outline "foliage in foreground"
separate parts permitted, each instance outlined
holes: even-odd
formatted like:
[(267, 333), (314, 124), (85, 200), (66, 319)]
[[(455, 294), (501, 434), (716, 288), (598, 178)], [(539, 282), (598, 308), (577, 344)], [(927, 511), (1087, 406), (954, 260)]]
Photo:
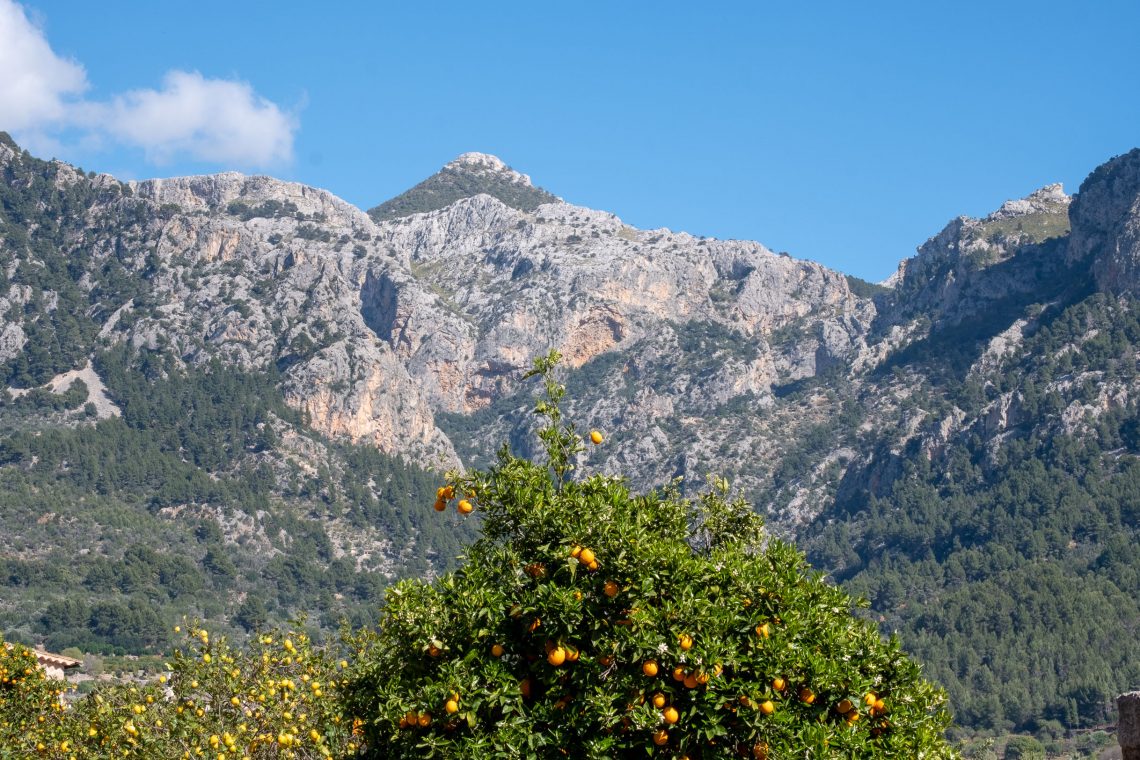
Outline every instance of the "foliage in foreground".
[(61, 701), (61, 682), (47, 679), (36, 663), (34, 652), (22, 646), (0, 646), (0, 759), (163, 758), (207, 757), (214, 760), (345, 757), (354, 754), (360, 741), (354, 737), (352, 721), (341, 714), (338, 675), (348, 664), (335, 661), (327, 648), (315, 646), (300, 629), (255, 637), (244, 649), (233, 649), (223, 637), (213, 641), (206, 630), (195, 628), (186, 633), (187, 649), (175, 651), (166, 674), (146, 684), (108, 684), (72, 704)]
[(925, 681), (895, 640), (883, 641), (872, 626), (852, 616), (853, 599), (822, 581), (794, 548), (763, 534), (759, 518), (744, 502), (731, 500), (724, 482), (695, 501), (683, 500), (675, 487), (634, 496), (620, 479), (595, 476), (575, 481), (568, 476), (585, 448), (572, 425), (563, 421), (558, 405), (564, 389), (550, 377), (557, 354), (536, 361), (535, 372), (546, 380), (546, 397), (535, 409), (547, 422), (540, 434), (550, 461), (543, 465), (515, 457), (504, 447), (491, 469), (454, 477), (439, 493), (436, 509), (479, 510), (485, 535), (469, 550), (463, 568), (432, 583), (406, 581), (390, 589), (379, 629), (356, 636), (357, 659), (344, 690), (347, 711), (360, 717), (372, 756), (472, 758), (657, 756), (698, 758), (951, 757), (942, 735), (949, 721), (941, 692)]

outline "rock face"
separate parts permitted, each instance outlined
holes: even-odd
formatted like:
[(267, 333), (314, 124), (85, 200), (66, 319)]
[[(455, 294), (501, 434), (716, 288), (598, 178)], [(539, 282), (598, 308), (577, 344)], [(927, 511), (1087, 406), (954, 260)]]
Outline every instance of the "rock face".
[[(648, 485), (679, 476), (699, 480), (710, 471), (728, 474), (789, 525), (806, 518), (851, 467), (871, 480), (889, 479), (891, 447), (856, 455), (855, 438), (869, 431), (903, 445), (919, 436), (932, 457), (964, 429), (995, 436), (1021, 418), (1012, 395), (979, 421), (952, 414), (931, 428), (907, 409), (906, 388), (879, 372), (892, 357), (966, 324), (986, 323), (988, 345), (971, 369), (980, 375), (1014, 353), (1033, 321), (1021, 312), (1068, 283), (1071, 269), (1092, 256), (1098, 283), (1115, 292), (1126, 292), (1136, 277), (1140, 150), (1094, 171), (1072, 206), (1073, 236), (1068, 238), (1070, 198), (1052, 184), (981, 219), (957, 218), (900, 266), (889, 287), (855, 293), (844, 274), (773, 252), (760, 243), (709, 239), (670, 230), (635, 230), (613, 214), (564, 203), (491, 155), (466, 153), (404, 195), (366, 214), (321, 189), (237, 173), (124, 183), (57, 165), (56, 187), (91, 195), (84, 218), (68, 244), (105, 258), (114, 250), (145, 286), (145, 296), (104, 311), (99, 340), (168, 349), (183, 362), (201, 364), (215, 359), (247, 368), (275, 370), (288, 403), (324, 435), (362, 441), (428, 466), (446, 468), (474, 461), (526, 427), (531, 390), (520, 379), (535, 356), (557, 347), (571, 371), (576, 419), (613, 432), (599, 465)], [(0, 325), (0, 360), (25, 351), (27, 323), (13, 318)], [(16, 314), (34, 294), (15, 285), (2, 295), (5, 314)], [(0, 140), (0, 164), (22, 160), (14, 144)], [(836, 420), (862, 425), (837, 432)]]
[(1062, 239), (1068, 232), (1070, 197), (1065, 194), (1060, 183), (1044, 187), (1023, 199), (1007, 201), (996, 211), (982, 219), (959, 217), (919, 247), (917, 255), (902, 262), (892, 281), (897, 294), (898, 311), (892, 316), (895, 321), (922, 314), (935, 323), (954, 324), (978, 313), (986, 303), (1008, 297), (1009, 293), (1035, 291), (1042, 279), (1042, 267), (1056, 269), (1064, 264), (1063, 249), (1048, 242)]
[(1115, 293), (1140, 293), (1140, 148), (1128, 153), (1113, 159), (1095, 170), (1082, 184), (1072, 209), (1073, 233), (1068, 256), (1074, 261), (1091, 260), (1098, 288)]

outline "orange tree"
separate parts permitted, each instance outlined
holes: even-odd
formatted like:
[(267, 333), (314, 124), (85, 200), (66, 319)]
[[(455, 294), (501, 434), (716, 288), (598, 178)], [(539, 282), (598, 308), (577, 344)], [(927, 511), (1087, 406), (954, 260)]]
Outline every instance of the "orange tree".
[(361, 719), (368, 750), (375, 757), (511, 758), (528, 757), (606, 758), (650, 755), (673, 758), (950, 757), (943, 735), (949, 721), (941, 691), (925, 681), (894, 639), (885, 642), (871, 624), (852, 616), (853, 600), (812, 571), (796, 549), (763, 532), (759, 517), (743, 501), (731, 499), (723, 480), (695, 500), (683, 499), (675, 485), (635, 496), (620, 478), (570, 476), (587, 446), (559, 410), (564, 388), (553, 379), (556, 352), (536, 361), (533, 372), (545, 380), (545, 397), (536, 405), (547, 461), (540, 464), (513, 456), (504, 446), (490, 470), (450, 476), (434, 507), (480, 514), (484, 531), (458, 571), (431, 582), (405, 581), (390, 588), (380, 625), (350, 639), (358, 652), (344, 689), (345, 709)]
[(90, 758), (208, 758), (215, 760), (346, 757), (355, 753), (359, 740), (353, 736), (353, 721), (343, 716), (338, 698), (340, 678), (348, 662), (335, 660), (331, 649), (314, 645), (301, 628), (257, 635), (243, 648), (232, 647), (223, 636), (212, 640), (206, 630), (190, 625), (185, 649), (175, 650), (166, 673), (146, 683), (105, 684), (73, 704), (61, 702), (61, 682), (48, 680), (37, 666), (34, 653), (21, 646), (0, 648), (0, 758), (79, 760)]

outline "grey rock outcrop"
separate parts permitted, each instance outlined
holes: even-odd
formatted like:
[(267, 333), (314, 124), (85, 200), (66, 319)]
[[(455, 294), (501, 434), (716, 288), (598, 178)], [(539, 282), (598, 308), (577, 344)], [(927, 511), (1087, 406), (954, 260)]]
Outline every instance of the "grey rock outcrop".
[(1115, 293), (1140, 293), (1140, 149), (1135, 149), (1106, 163), (1094, 171), (1082, 184), (1072, 207), (1073, 232), (1069, 247), (1069, 258), (1074, 261), (1090, 260), (1098, 288)]

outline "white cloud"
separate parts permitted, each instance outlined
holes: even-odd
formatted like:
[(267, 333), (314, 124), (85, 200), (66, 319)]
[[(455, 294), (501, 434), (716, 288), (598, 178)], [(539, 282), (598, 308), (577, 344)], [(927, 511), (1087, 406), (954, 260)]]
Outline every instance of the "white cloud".
[(96, 116), (95, 125), (121, 141), (144, 149), (149, 160), (166, 164), (181, 153), (202, 161), (230, 164), (261, 166), (286, 162), (291, 159), (295, 119), (273, 103), (258, 95), (244, 82), (206, 78), (196, 72), (170, 71), (164, 78), (162, 89), (137, 90), (115, 97), (110, 104), (101, 104), (88, 110)]
[(227, 165), (259, 167), (287, 163), (292, 157), (296, 117), (255, 93), (250, 85), (241, 81), (207, 78), (196, 72), (168, 71), (159, 89), (132, 90), (102, 102), (79, 99), (87, 84), (83, 66), (55, 55), (41, 29), (32, 24), (21, 6), (11, 0), (0, 0), (0, 130), (13, 131), (25, 145), (56, 146), (78, 142), (88, 145), (114, 143), (142, 149), (149, 161), (160, 164), (183, 158)]
[(30, 21), (21, 6), (9, 0), (0, 0), (0, 105), (0, 129), (18, 131), (41, 128), (65, 120), (68, 109), (67, 97), (81, 94), (88, 87), (84, 70), (78, 63), (61, 58), (53, 52), (42, 31)]

